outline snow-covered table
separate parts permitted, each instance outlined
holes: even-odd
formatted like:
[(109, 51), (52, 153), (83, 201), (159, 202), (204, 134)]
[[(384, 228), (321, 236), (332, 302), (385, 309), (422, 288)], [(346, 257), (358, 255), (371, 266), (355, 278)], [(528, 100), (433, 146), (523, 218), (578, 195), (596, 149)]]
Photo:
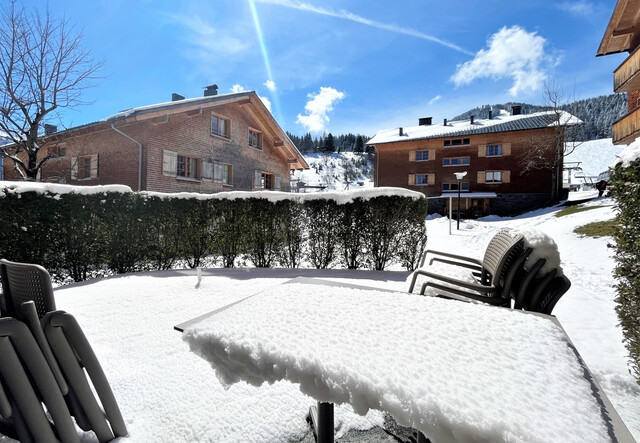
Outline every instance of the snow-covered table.
[(477, 304), (298, 278), (177, 326), (191, 350), (211, 363), (220, 382), (226, 385), (244, 381), (256, 386), (283, 380), (299, 384), (301, 391), (322, 402), (349, 403), (360, 415), (372, 408), (389, 412), (400, 424), (418, 429), (434, 442), (457, 441), (580, 441), (633, 441), (632, 437), (555, 318)]

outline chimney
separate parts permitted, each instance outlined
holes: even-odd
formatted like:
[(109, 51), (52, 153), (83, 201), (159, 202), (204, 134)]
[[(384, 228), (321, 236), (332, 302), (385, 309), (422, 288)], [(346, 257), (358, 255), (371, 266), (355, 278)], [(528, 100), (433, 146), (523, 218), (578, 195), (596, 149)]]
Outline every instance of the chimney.
[(488, 114), (488, 119), (492, 119), (493, 116), (492, 109), (489, 109)]
[(522, 106), (520, 105), (513, 105), (512, 108), (512, 115), (520, 115), (522, 111)]
[(444, 126), (447, 126), (447, 120), (445, 117), (444, 122)]
[(215, 84), (207, 86), (204, 89), (204, 95), (205, 97), (218, 95), (217, 94), (218, 86)]
[(470, 124), (473, 125), (474, 123), (474, 117), (472, 114), (470, 117)]
[(44, 128), (45, 136), (48, 136), (53, 134), (57, 132), (57, 126), (55, 125), (48, 124), (44, 124)]
[(423, 118), (419, 118), (419, 126), (430, 125), (432, 124), (432, 117), (427, 117)]
[(399, 136), (403, 136), (403, 129), (401, 126), (399, 129)]
[(176, 93), (172, 93), (171, 99), (172, 103), (173, 101), (177, 101), (184, 100), (185, 98), (185, 97), (181, 95)]

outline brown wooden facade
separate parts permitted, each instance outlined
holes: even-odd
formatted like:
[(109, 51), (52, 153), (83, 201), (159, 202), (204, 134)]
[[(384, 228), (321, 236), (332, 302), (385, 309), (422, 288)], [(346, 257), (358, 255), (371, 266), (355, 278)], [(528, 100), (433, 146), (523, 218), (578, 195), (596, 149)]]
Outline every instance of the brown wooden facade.
[[(461, 209), (465, 216), (477, 217), (490, 214), (509, 215), (538, 207), (551, 201), (552, 187), (562, 188), (561, 175), (554, 185), (551, 169), (536, 169), (523, 172), (523, 153), (534, 144), (548, 143), (548, 156), (553, 156), (554, 151), (555, 127), (544, 127), (534, 129), (501, 131), (477, 134), (436, 136), (427, 138), (377, 143), (375, 136), (368, 144), (375, 146), (374, 186), (387, 186), (402, 187), (421, 192), (435, 200), (430, 200), (430, 208), (441, 213), (448, 211), (449, 199), (445, 196), (453, 194), (452, 209), (457, 210), (457, 198), (458, 182), (454, 172), (467, 172), (461, 183)], [(476, 121), (476, 125), (482, 125), (482, 121)], [(562, 171), (561, 163), (558, 171)]]
[[(255, 93), (251, 92), (211, 96), (195, 99), (181, 100), (124, 111), (103, 121), (53, 134), (42, 141), (39, 158), (52, 155), (40, 172), (40, 180), (80, 185), (125, 184), (136, 190), (167, 192), (196, 192), (207, 193), (236, 190), (289, 190), (290, 170), (308, 168), (301, 154), (283, 131)], [(20, 180), (10, 160), (4, 160), (5, 180)]]
[(625, 52), (630, 54), (614, 72), (614, 83), (613, 88), (615, 93), (628, 92), (628, 113), (613, 124), (613, 144), (629, 144), (640, 136), (640, 8), (640, 0), (619, 0), (615, 7), (596, 56)]

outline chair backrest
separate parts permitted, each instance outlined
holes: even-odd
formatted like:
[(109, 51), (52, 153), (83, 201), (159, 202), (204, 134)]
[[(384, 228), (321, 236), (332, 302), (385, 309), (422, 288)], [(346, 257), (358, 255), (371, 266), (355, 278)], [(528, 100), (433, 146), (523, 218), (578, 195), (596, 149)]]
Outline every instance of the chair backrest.
[(26, 316), (22, 308), (22, 304), (27, 301), (33, 301), (39, 318), (41, 318), (48, 312), (56, 310), (54, 295), (49, 273), (42, 266), (34, 264), (18, 263), (2, 259), (0, 262), (0, 275), (2, 283), (6, 313), (2, 313), (3, 316), (12, 316), (24, 322)]
[(490, 284), (496, 287), (500, 287), (504, 284), (510, 265), (525, 252), (524, 243), (522, 234), (513, 232), (507, 229), (504, 229), (495, 234), (487, 246), (483, 260), (483, 267), (482, 284)]
[(533, 300), (529, 310), (550, 315), (559, 299), (567, 292), (571, 285), (570, 281), (565, 275), (558, 276), (554, 274), (552, 278), (548, 280), (547, 284), (538, 291), (536, 291), (535, 300)]

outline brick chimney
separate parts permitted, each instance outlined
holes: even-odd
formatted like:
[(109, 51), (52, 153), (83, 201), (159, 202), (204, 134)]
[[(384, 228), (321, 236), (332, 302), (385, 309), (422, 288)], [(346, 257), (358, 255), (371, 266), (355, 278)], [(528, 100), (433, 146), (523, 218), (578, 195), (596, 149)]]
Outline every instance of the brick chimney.
[(218, 86), (215, 84), (207, 86), (204, 89), (204, 95), (205, 97), (218, 95), (217, 94)]
[(57, 126), (55, 125), (48, 124), (44, 124), (44, 128), (45, 136), (48, 136), (53, 134), (57, 132)]

